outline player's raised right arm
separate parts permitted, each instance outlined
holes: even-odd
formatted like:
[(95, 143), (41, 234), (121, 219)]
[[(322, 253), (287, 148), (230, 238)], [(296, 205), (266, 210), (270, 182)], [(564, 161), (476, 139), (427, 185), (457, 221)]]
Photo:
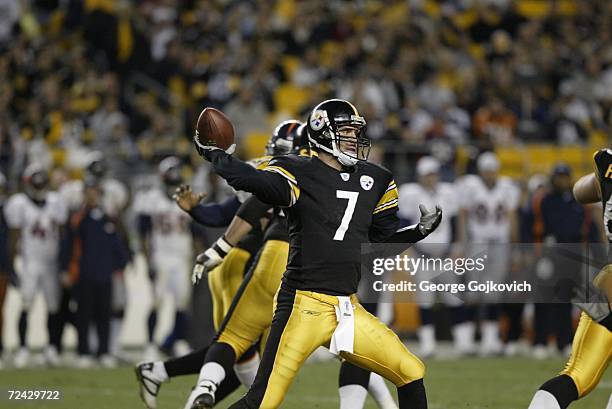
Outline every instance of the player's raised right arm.
[(207, 160), (211, 162), (216, 173), (225, 179), (234, 189), (247, 191), (252, 193), (265, 203), (281, 206), (290, 206), (295, 202), (291, 184), (287, 179), (278, 173), (261, 170), (256, 169), (244, 162), (219, 149), (203, 151), (203, 155)]

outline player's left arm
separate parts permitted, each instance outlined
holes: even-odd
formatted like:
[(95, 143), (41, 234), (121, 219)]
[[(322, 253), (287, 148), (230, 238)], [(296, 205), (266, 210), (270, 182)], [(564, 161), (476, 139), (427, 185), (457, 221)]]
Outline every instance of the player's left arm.
[(374, 210), (371, 227), (369, 233), (369, 238), (371, 242), (410, 243), (415, 243), (426, 237), (437, 228), (442, 218), (442, 210), (438, 205), (434, 211), (429, 210), (423, 205), (418, 205), (421, 213), (419, 222), (413, 225), (402, 228), (398, 228), (400, 224), (400, 220), (398, 216), (398, 191), (394, 180), (391, 180)]

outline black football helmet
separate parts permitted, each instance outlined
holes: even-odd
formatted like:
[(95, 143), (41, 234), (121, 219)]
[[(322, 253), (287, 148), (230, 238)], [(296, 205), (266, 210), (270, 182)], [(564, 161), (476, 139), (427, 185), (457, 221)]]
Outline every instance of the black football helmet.
[[(353, 104), (345, 100), (339, 99), (332, 99), (321, 102), (313, 109), (308, 119), (308, 138), (312, 148), (326, 152), (336, 157), (343, 166), (354, 166), (359, 160), (367, 160), (370, 151), (371, 143), (365, 132), (366, 126), (366, 121), (359, 113)], [(340, 130), (346, 127), (354, 128), (356, 132), (356, 138), (341, 135)], [(343, 142), (353, 144), (354, 150), (343, 150), (341, 146)]]
[(24, 190), (28, 196), (35, 200), (43, 200), (45, 199), (49, 183), (49, 176), (47, 170), (39, 165), (35, 164), (31, 164), (25, 169), (23, 174)]
[(306, 122), (301, 124), (297, 131), (296, 137), (294, 140), (294, 144), (292, 153), (303, 156), (310, 156), (310, 145), (308, 139), (307, 130), (307, 126)]
[(87, 158), (86, 165), (86, 170), (87, 174), (91, 175), (97, 178), (103, 178), (107, 171), (107, 166), (106, 162), (102, 153), (98, 151), (94, 151), (89, 154)]
[(269, 156), (274, 156), (285, 155), (293, 151), (298, 134), (298, 129), (304, 124), (297, 120), (292, 119), (281, 122), (275, 129), (267, 144), (266, 145), (265, 154)]
[(183, 181), (182, 176), (182, 166), (181, 162), (177, 157), (173, 156), (169, 156), (162, 160), (159, 165), (159, 171), (160, 177), (165, 186), (171, 188), (175, 188), (179, 186)]

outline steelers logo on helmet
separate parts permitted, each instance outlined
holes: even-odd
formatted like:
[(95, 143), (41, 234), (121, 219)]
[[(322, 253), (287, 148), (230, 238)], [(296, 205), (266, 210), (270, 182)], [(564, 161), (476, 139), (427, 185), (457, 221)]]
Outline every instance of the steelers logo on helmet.
[(299, 136), (298, 134), (303, 122), (293, 119), (281, 122), (275, 129), (266, 146), (266, 155), (273, 156), (285, 155), (294, 151), (296, 142), (298, 142)]
[(313, 149), (331, 154), (344, 166), (350, 167), (355, 165), (360, 161), (364, 161), (368, 158), (371, 144), (366, 134), (366, 121), (359, 113), (353, 104), (345, 100), (339, 99), (331, 99), (322, 102), (315, 107), (309, 116), (308, 125), (308, 139)]
[(325, 123), (327, 119), (327, 115), (326, 111), (318, 110), (316, 110), (312, 115), (310, 121), (311, 127), (312, 129), (317, 131), (322, 129), (325, 125)]

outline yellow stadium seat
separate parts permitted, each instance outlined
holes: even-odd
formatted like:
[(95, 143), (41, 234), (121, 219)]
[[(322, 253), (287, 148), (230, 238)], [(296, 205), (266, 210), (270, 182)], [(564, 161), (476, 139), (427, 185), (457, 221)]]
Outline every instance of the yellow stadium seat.
[(281, 108), (292, 116), (298, 115), (299, 113), (308, 101), (309, 93), (307, 89), (288, 84), (284, 84), (277, 88), (274, 94), (274, 98), (276, 106)]
[[(531, 19), (540, 19), (545, 17), (549, 12), (551, 4), (551, 1), (533, 0), (520, 0), (517, 5), (517, 9), (520, 14)], [(576, 5), (574, 0), (560, 0), (558, 6), (558, 11), (564, 15), (573, 15), (576, 11)]]
[(548, 12), (549, 8), (548, 2), (539, 0), (520, 0), (517, 8), (519, 13), (524, 16), (531, 19), (540, 18), (544, 17)]
[(502, 148), (496, 149), (496, 153), (500, 161), (501, 167), (500, 173), (504, 175), (509, 176), (514, 178), (518, 178), (524, 175), (525, 171), (525, 163), (523, 159), (522, 149), (513, 147)]

